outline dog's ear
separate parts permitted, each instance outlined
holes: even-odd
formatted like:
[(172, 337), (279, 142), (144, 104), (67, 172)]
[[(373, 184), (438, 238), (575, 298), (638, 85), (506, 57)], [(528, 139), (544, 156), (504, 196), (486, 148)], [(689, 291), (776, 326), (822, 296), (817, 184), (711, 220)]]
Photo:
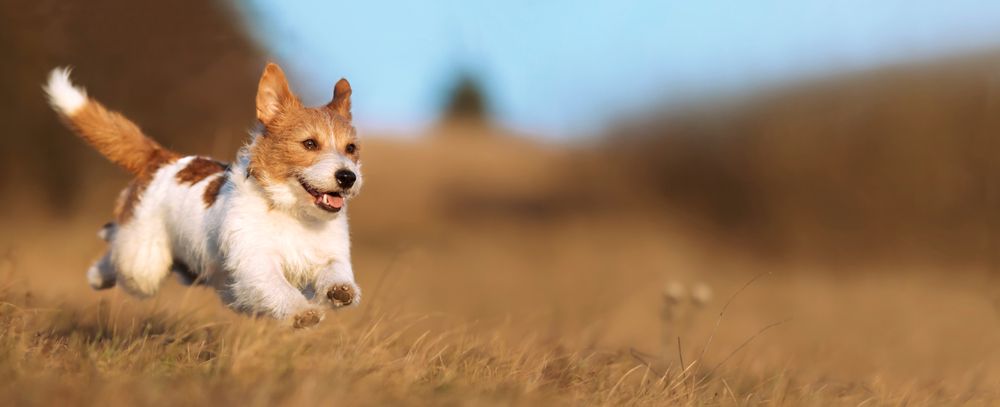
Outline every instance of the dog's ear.
[(342, 115), (350, 120), (351, 118), (351, 97), (352, 91), (350, 83), (345, 78), (341, 78), (335, 85), (333, 99), (327, 106), (330, 109)]
[(279, 114), (288, 109), (295, 106), (299, 103), (296, 97), (290, 90), (285, 76), (281, 68), (276, 63), (268, 63), (260, 79), (256, 99), (256, 104), (257, 118), (262, 124), (267, 125), (271, 123)]

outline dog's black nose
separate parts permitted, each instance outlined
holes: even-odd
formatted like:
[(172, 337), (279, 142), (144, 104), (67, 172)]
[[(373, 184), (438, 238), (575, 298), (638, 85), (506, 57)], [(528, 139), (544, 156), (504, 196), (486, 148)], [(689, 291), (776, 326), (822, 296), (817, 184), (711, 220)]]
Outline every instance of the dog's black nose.
[(349, 170), (340, 169), (335, 173), (335, 177), (339, 186), (346, 189), (352, 187), (356, 181), (357, 177), (355, 173)]

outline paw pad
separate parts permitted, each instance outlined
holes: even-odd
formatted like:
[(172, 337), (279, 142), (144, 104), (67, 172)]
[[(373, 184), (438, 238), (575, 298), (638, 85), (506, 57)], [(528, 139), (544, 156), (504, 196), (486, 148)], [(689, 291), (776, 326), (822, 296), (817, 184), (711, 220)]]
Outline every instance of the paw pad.
[(320, 312), (316, 310), (308, 310), (295, 315), (293, 323), (293, 327), (297, 329), (307, 328), (315, 325), (320, 322), (321, 318)]
[(356, 296), (355, 289), (350, 284), (340, 284), (334, 286), (327, 291), (327, 296), (333, 303), (336, 307), (351, 305), (354, 301)]

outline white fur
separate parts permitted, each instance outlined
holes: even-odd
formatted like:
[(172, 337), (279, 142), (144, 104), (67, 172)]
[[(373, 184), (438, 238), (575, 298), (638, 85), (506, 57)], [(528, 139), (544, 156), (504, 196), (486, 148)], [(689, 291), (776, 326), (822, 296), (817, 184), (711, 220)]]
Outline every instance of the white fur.
[(301, 176), (312, 185), (323, 190), (338, 190), (339, 188), (335, 179), (329, 176), (339, 170), (349, 170), (358, 175), (353, 187), (344, 193), (344, 197), (353, 197), (360, 189), (362, 185), (362, 179), (360, 175), (360, 164), (355, 162), (342, 154), (335, 151), (325, 153), (318, 159), (316, 163), (306, 168), (301, 172)]
[[(298, 176), (312, 186), (322, 191), (340, 191), (345, 201), (357, 195), (363, 183), (363, 178), (360, 172), (360, 164), (337, 152), (327, 152), (316, 161), (316, 163), (299, 171)], [(271, 199), (274, 205), (298, 216), (318, 220), (328, 220), (336, 218), (341, 213), (330, 213), (318, 208), (310, 201), (302, 199), (303, 188), (298, 179), (293, 177), (281, 182), (270, 183), (264, 191)], [(357, 177), (355, 183), (350, 189), (344, 190), (338, 186), (333, 174), (342, 169), (350, 170), (355, 173)]]
[[(114, 278), (126, 291), (143, 297), (154, 294), (175, 260), (182, 262), (203, 283), (214, 287), (227, 305), (239, 311), (285, 319), (330, 303), (325, 294), (334, 285), (350, 285), (356, 293), (353, 304), (360, 302), (360, 291), (355, 282), (350, 260), (350, 246), (346, 210), (324, 217), (306, 216), (302, 211), (276, 207), (280, 200), (312, 201), (309, 195), (299, 184), (264, 188), (251, 176), (247, 176), (248, 158), (245, 149), (231, 169), (215, 203), (207, 208), (203, 198), (205, 188), (219, 173), (192, 185), (177, 182), (176, 175), (195, 157), (185, 157), (160, 169), (146, 189), (132, 219), (113, 229), (109, 264), (104, 258), (87, 273), (92, 285), (98, 287), (106, 285), (107, 268), (113, 267)], [(281, 191), (278, 197), (269, 194), (273, 188)]]
[(51, 105), (65, 115), (70, 116), (86, 104), (87, 100), (86, 92), (81, 88), (74, 86), (69, 78), (70, 69), (67, 67), (53, 69), (50, 74), (48, 81), (44, 88), (49, 98)]

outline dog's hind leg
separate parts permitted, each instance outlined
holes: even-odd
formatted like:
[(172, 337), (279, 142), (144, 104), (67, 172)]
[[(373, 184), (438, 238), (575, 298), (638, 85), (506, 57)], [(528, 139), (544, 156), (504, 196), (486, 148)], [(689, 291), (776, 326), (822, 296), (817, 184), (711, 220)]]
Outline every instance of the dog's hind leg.
[(158, 222), (139, 219), (134, 219), (129, 223), (118, 227), (112, 244), (110, 260), (116, 275), (116, 283), (128, 292), (139, 297), (147, 297), (156, 293), (163, 279), (170, 273), (173, 259), (168, 236), (162, 225)]
[[(115, 271), (111, 260), (111, 256), (110, 252), (106, 252), (101, 258), (94, 262), (87, 271), (87, 279), (90, 286), (96, 290), (100, 290), (110, 288), (115, 286)], [(111, 243), (114, 239), (117, 229), (117, 224), (113, 222), (107, 222), (98, 232), (98, 237), (106, 242)]]
[(107, 252), (87, 270), (87, 279), (90, 286), (97, 291), (114, 287), (116, 282), (116, 275), (114, 267), (111, 260), (111, 253)]

